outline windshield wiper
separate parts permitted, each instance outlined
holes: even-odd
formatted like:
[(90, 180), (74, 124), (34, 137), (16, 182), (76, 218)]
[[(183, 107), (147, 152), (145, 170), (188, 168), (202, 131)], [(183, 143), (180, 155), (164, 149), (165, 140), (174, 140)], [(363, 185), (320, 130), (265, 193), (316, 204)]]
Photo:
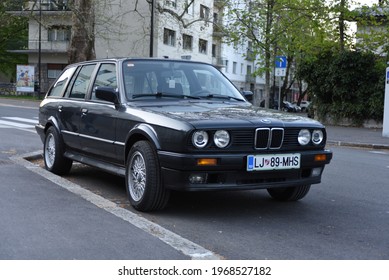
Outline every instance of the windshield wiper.
[(187, 98), (192, 99), (199, 99), (199, 97), (186, 95), (182, 94), (174, 94), (161, 92), (157, 92), (157, 93), (137, 94), (132, 95), (132, 99), (134, 99), (142, 97), (157, 97), (155, 98), (167, 97), (183, 99)]
[(244, 99), (239, 98), (231, 96), (222, 95), (218, 94), (209, 94), (207, 95), (201, 95), (198, 97), (207, 98), (213, 98), (224, 99), (240, 101), (244, 101)]

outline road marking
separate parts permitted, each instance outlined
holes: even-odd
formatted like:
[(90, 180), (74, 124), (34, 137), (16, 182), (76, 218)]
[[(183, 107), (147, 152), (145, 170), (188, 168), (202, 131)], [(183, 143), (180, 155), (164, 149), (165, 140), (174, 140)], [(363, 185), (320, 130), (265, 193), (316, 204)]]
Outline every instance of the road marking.
[(3, 120), (0, 120), (0, 124), (5, 125), (10, 127), (23, 128), (32, 128), (35, 126), (31, 125), (25, 124), (14, 122), (7, 121)]
[(78, 185), (52, 173), (34, 164), (25, 158), (35, 158), (40, 157), (42, 151), (40, 151), (22, 155), (12, 156), (10, 159), (14, 162), (49, 180), (59, 186), (83, 198), (100, 208), (133, 225), (151, 235), (159, 239), (168, 245), (194, 260), (221, 260), (223, 257), (189, 240), (184, 238), (157, 224), (152, 222), (141, 216), (131, 211), (120, 207), (115, 203), (100, 196), (90, 191), (85, 189)]
[(25, 131), (36, 133), (35, 128), (35, 124), (39, 123), (38, 122), (37, 118), (30, 119), (18, 117), (1, 117), (0, 120), (0, 128), (13, 128)]
[(16, 121), (28, 123), (34, 124), (34, 125), (38, 123), (38, 120), (36, 119), (29, 119), (18, 117), (1, 117), (4, 119)]
[(370, 151), (370, 153), (377, 154), (387, 155), (389, 153), (382, 151)]

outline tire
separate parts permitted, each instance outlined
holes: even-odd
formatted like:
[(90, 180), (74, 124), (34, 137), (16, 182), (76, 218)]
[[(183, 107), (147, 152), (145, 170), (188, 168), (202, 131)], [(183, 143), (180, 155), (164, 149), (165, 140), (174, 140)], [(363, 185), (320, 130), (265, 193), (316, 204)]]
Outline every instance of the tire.
[(133, 145), (128, 155), (126, 167), (126, 188), (128, 197), (131, 204), (134, 208), (140, 211), (145, 212), (164, 209), (167, 204), (170, 196), (170, 191), (165, 189), (161, 181), (159, 163), (155, 152), (149, 142), (145, 141), (139, 141)]
[(273, 199), (280, 201), (296, 201), (301, 199), (305, 197), (309, 191), (311, 186), (312, 185), (304, 185), (300, 186), (294, 187), (276, 188), (273, 188), (267, 189), (268, 192)]
[(46, 133), (44, 144), (43, 152), (45, 167), (47, 170), (58, 175), (63, 175), (68, 174), (70, 170), (72, 165), (72, 160), (68, 159), (63, 156), (64, 152), (64, 145), (62, 140), (56, 128), (51, 126)]

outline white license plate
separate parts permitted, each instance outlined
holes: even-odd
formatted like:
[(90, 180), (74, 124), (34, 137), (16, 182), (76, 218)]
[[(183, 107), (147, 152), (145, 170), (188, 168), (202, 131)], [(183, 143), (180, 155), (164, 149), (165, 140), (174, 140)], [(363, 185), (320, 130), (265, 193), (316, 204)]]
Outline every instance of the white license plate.
[(247, 171), (273, 170), (291, 169), (295, 169), (300, 168), (300, 154), (296, 153), (294, 154), (280, 154), (258, 155), (249, 155), (247, 158)]

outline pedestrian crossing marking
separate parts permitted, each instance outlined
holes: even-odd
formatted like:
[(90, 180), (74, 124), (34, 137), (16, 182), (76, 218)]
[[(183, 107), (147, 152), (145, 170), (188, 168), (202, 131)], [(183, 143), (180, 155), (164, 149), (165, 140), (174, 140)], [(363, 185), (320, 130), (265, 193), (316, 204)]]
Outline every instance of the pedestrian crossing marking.
[(17, 117), (1, 117), (4, 119), (18, 121), (22, 122), (31, 123), (35, 125), (36, 123), (37, 125), (38, 120), (33, 119), (29, 119)]
[(16, 117), (0, 117), (0, 128), (13, 128), (17, 129), (31, 132), (35, 132), (35, 126), (38, 122), (37, 118), (30, 119), (26, 118)]

